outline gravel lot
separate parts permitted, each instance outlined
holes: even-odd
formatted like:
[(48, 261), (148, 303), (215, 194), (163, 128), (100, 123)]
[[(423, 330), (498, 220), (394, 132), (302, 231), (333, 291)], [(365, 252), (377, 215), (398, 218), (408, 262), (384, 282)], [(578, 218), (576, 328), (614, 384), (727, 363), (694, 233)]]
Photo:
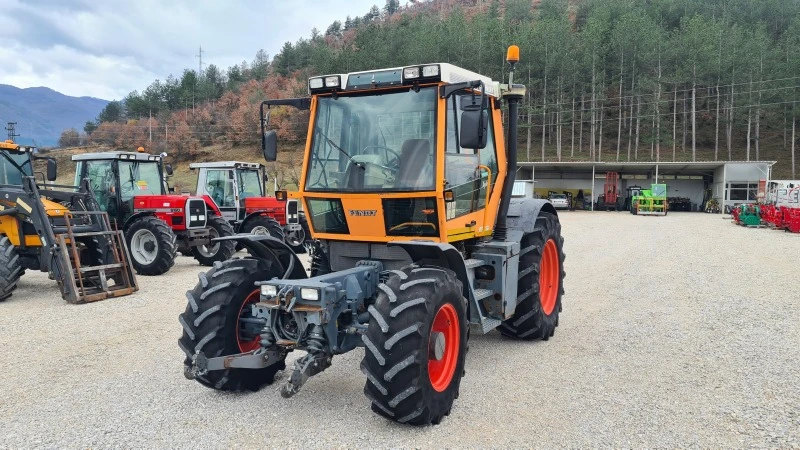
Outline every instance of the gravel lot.
[(185, 307), (184, 292), (195, 284), (200, 267), (184, 256), (166, 277), (139, 277), (141, 291), (134, 296), (79, 306), (65, 304), (58, 295), (55, 284), (39, 273), (26, 273), (13, 297), (0, 305), (0, 363), (4, 368), (0, 398), (0, 448), (43, 447), (193, 447), (446, 447), (684, 447), (800, 447), (800, 313), (800, 235), (737, 227), (717, 215), (675, 213), (659, 218), (608, 212), (566, 212), (561, 214), (567, 257), (564, 309), (555, 337), (548, 342), (518, 343), (497, 335), (473, 336), (461, 393), (450, 416), (439, 426), (415, 428), (393, 424), (373, 414), (362, 392), (364, 379), (358, 368), (361, 350), (334, 359), (334, 366), (309, 381), (297, 397), (282, 400), (275, 385), (257, 393), (225, 394), (211, 391), (182, 377), (182, 353), (176, 345), (181, 329), (176, 317)]

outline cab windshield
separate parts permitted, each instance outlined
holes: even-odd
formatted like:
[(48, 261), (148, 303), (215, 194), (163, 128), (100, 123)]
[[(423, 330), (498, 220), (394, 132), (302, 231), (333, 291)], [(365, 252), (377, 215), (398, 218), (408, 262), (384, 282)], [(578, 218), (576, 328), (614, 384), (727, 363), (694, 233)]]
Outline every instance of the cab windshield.
[(318, 98), (305, 189), (309, 191), (373, 192), (382, 191), (426, 191), (435, 189), (435, 113), (437, 100), (435, 87), (426, 87), (416, 92), (411, 89), (397, 91)]
[(139, 195), (163, 195), (163, 188), (159, 163), (155, 162), (129, 161), (119, 160), (119, 178), (121, 199), (125, 201)]
[(23, 174), (6, 157), (0, 156), (0, 184), (11, 185), (22, 185), (22, 178), (24, 172), (24, 176), (32, 176), (32, 168), (30, 162), (30, 154), (23, 152), (4, 151), (5, 156), (6, 156), (23, 169)]
[(255, 170), (237, 170), (238, 177), (239, 191), (240, 198), (255, 197), (259, 197), (263, 195), (262, 190), (262, 178), (259, 171)]

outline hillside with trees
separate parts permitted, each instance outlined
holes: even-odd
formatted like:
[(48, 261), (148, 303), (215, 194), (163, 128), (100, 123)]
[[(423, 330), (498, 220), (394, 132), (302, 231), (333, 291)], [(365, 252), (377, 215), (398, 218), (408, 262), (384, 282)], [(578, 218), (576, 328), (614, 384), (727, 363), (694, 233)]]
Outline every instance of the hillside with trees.
[[(85, 124), (89, 142), (117, 148), (131, 148), (143, 144), (155, 151), (168, 151), (178, 159), (191, 159), (194, 151), (212, 145), (254, 147), (259, 143), (257, 114), (262, 99), (305, 96), (308, 76), (432, 62), (448, 62), (501, 80), (507, 69), (503, 61), (506, 46), (515, 42), (522, 50), (515, 80), (528, 86), (528, 97), (522, 109), (520, 151), (522, 160), (662, 161), (725, 160), (776, 160), (775, 177), (797, 177), (795, 157), (798, 135), (800, 71), (800, 0), (450, 0), (415, 1), (401, 7), (398, 0), (387, 0), (383, 8), (373, 7), (365, 15), (334, 22), (324, 32), (314, 29), (308, 38), (286, 44), (274, 58), (259, 50), (254, 59), (223, 70), (211, 64), (200, 73), (187, 69), (178, 77), (170, 76), (107, 106), (96, 121)], [(286, 144), (304, 140), (308, 118), (290, 108), (273, 113), (271, 123)]]

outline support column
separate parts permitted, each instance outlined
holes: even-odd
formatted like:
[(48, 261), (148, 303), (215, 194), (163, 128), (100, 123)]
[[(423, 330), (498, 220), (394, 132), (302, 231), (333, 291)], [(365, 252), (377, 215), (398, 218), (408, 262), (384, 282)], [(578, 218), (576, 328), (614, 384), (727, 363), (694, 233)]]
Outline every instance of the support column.
[(595, 194), (595, 166), (593, 163), (592, 170), (592, 182), (591, 187), (592, 185), (590, 199), (591, 208), (591, 211), (594, 211), (594, 207), (595, 201), (594, 202)]

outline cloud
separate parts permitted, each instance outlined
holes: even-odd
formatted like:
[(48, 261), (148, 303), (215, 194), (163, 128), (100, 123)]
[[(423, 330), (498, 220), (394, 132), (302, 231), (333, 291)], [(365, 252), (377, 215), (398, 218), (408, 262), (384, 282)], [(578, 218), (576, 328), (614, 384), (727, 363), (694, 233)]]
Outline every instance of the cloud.
[(179, 75), (184, 69), (197, 67), (199, 46), (203, 47), (203, 64), (214, 64), (223, 69), (246, 60), (251, 62), (258, 49), (264, 49), (272, 58), (286, 42), (309, 36), (313, 26), (323, 32), (332, 21), (366, 13), (376, 0), (355, 0), (347, 2), (326, 2), (306, 0), (256, 2), (252, 1), (221, 2), (210, 0), (164, 2), (151, 0), (101, 2), (82, 0), (66, 2), (59, 0), (0, 0), (0, 57), (3, 67), (0, 73), (0, 83), (21, 87), (46, 86), (68, 95), (120, 99), (133, 90), (142, 90), (155, 79), (166, 79), (169, 74)]

